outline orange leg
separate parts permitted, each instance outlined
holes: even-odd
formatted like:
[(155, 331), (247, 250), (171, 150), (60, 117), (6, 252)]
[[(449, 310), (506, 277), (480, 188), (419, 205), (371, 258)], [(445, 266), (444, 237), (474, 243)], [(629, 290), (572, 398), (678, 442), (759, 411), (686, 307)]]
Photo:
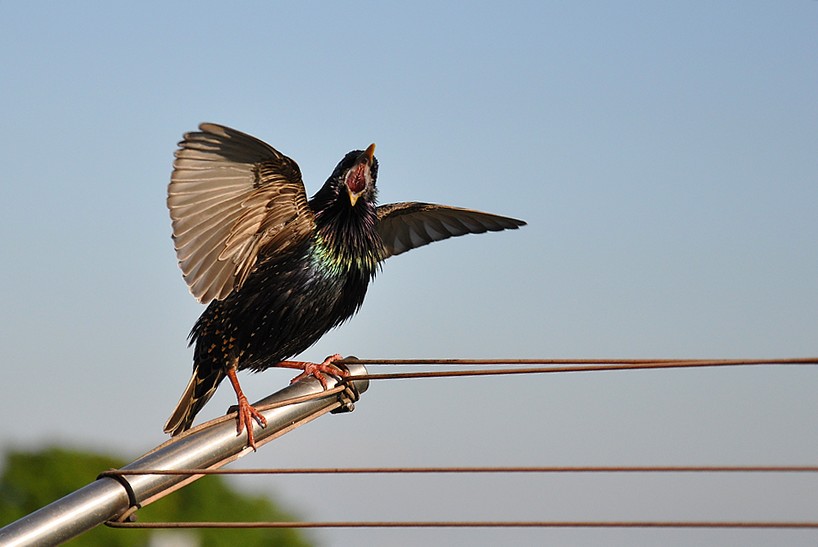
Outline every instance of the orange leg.
[(296, 361), (283, 361), (277, 364), (279, 367), (300, 369), (304, 371), (290, 381), (291, 384), (308, 377), (312, 376), (319, 380), (326, 390), (328, 386), (325, 374), (342, 377), (347, 376), (347, 372), (334, 365), (333, 362), (344, 358), (338, 353), (328, 357), (320, 364), (316, 363)]
[(250, 405), (246, 397), (242, 391), (237, 377), (235, 368), (231, 367), (227, 369), (227, 375), (232, 385), (237, 397), (238, 402), (237, 429), (237, 434), (241, 434), (246, 427), (248, 440), (248, 446), (252, 447), (255, 452), (256, 450), (252, 421), (255, 420), (261, 427), (266, 427), (267, 422), (263, 415)]

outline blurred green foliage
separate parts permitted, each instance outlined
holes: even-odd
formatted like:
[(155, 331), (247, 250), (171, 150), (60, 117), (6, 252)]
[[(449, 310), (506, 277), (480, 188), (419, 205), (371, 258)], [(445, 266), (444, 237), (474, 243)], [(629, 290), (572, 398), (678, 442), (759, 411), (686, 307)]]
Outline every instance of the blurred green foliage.
[[(51, 447), (38, 451), (14, 450), (7, 452), (0, 481), (0, 526), (10, 523), (92, 482), (103, 471), (126, 464), (122, 459), (100, 454), (57, 447)], [(242, 494), (234, 489), (221, 476), (207, 476), (138, 511), (138, 521), (275, 521), (296, 520), (293, 516), (280, 508), (267, 497)], [(239, 545), (250, 546), (280, 546), (305, 547), (311, 545), (300, 531), (285, 529), (256, 529), (234, 530), (219, 529), (187, 530), (133, 530), (113, 529), (102, 525), (65, 544), (70, 546), (109, 547), (157, 546), (214, 547)]]

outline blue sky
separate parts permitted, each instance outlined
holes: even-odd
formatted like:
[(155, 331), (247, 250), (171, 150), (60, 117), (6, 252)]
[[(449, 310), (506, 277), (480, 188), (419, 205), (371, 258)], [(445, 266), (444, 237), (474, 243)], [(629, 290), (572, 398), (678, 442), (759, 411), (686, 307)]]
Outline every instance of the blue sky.
[[(176, 141), (203, 120), (222, 123), (256, 135), (297, 160), (312, 195), (346, 151), (378, 143), (380, 201), (421, 200), (476, 208), (525, 219), (530, 224), (518, 232), (458, 238), (395, 257), (386, 264), (359, 315), (302, 355), (315, 361), (336, 352), (364, 357), (724, 358), (818, 356), (818, 214), (818, 58), (818, 3), (733, 2), (696, 3), (612, 2), (410, 3), (157, 3), (124, 4), (5, 2), (0, 6), (0, 162), (0, 227), (4, 241), (2, 329), (6, 379), (0, 386), (2, 446), (36, 446), (56, 440), (135, 456), (163, 441), (162, 426), (188, 379), (191, 355), (184, 338), (202, 309), (188, 293), (176, 265), (164, 200)], [(814, 425), (818, 371), (808, 368), (685, 371), (375, 383), (352, 415), (325, 417), (245, 459), (248, 466), (678, 464), (814, 464), (818, 446)], [(421, 479), (330, 483), (350, 500), (340, 508), (321, 479), (277, 479), (256, 489), (277, 492), (311, 519), (374, 518), (814, 518), (816, 488), (790, 478), (564, 477), (533, 481)], [(315, 535), (330, 546), (373, 542), (492, 545), (499, 539), (520, 543), (714, 545), (815, 544), (812, 532), (532, 531), (323, 532)], [(241, 377), (252, 400), (286, 385), (289, 370)], [(201, 417), (214, 417), (233, 401), (229, 388), (222, 388)]]

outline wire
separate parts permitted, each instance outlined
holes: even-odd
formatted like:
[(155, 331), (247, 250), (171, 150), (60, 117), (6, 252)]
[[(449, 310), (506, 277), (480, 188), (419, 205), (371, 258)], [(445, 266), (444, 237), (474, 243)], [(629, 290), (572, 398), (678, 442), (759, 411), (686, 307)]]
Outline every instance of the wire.
[[(110, 521), (105, 524), (115, 528), (213, 528), (236, 529), (265, 528), (492, 528), (647, 528), (756, 529), (818, 529), (818, 522), (810, 521), (562, 521), (440, 521), (290, 521), (224, 522), (205, 521), (197, 522), (131, 522)], [(460, 473), (476, 474), (493, 473), (818, 473), (818, 466), (807, 466), (712, 465), (708, 466), (530, 466), (496, 467), (400, 467), (393, 468), (375, 467), (341, 468), (181, 469), (173, 470), (150, 469), (134, 470), (110, 470), (105, 475), (127, 476), (132, 475), (248, 475), (337, 474), (413, 474)]]
[(818, 364), (818, 357), (798, 357), (796, 358), (749, 359), (602, 359), (598, 358), (592, 359), (442, 359), (366, 359), (348, 358), (335, 362), (343, 364), (380, 365), (495, 365), (504, 364), (515, 365), (519, 364), (528, 365), (568, 365), (601, 364), (622, 365), (635, 364), (692, 363), (701, 366), (736, 365), (771, 364)]
[(808, 521), (327, 521), (306, 522), (302, 521), (236, 522), (121, 522), (108, 521), (105, 525), (115, 528), (216, 528), (235, 529), (258, 528), (693, 528), (778, 529), (818, 529), (818, 522)]
[(649, 360), (642, 359), (628, 360), (576, 359), (563, 360), (549, 359), (383, 359), (356, 360), (347, 358), (340, 364), (385, 365), (412, 365), (419, 366), (442, 365), (505, 365), (509, 366), (538, 364), (549, 366), (541, 367), (507, 368), (437, 371), (426, 371), (357, 375), (355, 379), (367, 379), (371, 380), (479, 376), (556, 373), (670, 369), (716, 367), (818, 365), (818, 358), (787, 358), (785, 359), (728, 359), (708, 360), (704, 359), (682, 360), (659, 359)]
[(713, 465), (709, 466), (535, 466), (427, 467), (398, 467), (394, 468), (376, 467), (336, 468), (277, 468), (243, 469), (202, 469), (198, 468), (169, 470), (163, 469), (115, 470), (106, 471), (102, 476), (163, 475), (246, 475), (321, 474), (439, 474), (462, 473), (479, 474), (502, 473), (818, 473), (818, 466), (755, 466), (751, 465), (725, 466)]
[[(370, 374), (353, 376), (353, 380), (369, 380), (525, 374), (680, 369), (713, 367), (818, 365), (818, 358), (754, 359), (477, 359), (365, 359), (348, 358), (337, 364), (417, 366), (500, 367)], [(668, 521), (628, 520), (595, 521), (587, 520), (565, 521), (341, 521), (307, 522), (303, 521), (237, 522), (105, 522), (108, 526), (118, 528), (495, 528), (651, 528), (818, 529), (818, 521)], [(133, 475), (211, 475), (377, 474), (466, 473), (473, 474), (496, 473), (818, 473), (818, 465), (750, 465), (728, 466), (724, 465), (678, 466), (572, 466), (454, 467), (395, 467), (252, 469), (174, 469), (111, 470), (102, 475), (121, 477)], [(281, 406), (297, 401), (283, 401), (269, 406)]]

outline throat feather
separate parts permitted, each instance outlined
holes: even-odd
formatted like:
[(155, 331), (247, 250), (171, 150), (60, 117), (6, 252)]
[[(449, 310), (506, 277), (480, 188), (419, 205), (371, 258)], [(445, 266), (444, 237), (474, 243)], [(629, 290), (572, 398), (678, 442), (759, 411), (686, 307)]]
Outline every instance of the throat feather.
[(344, 276), (359, 276), (369, 280), (376, 274), (379, 267), (379, 261), (381, 245), (380, 239), (374, 229), (370, 234), (359, 230), (339, 230), (336, 226), (318, 230), (316, 234), (313, 247), (313, 257), (317, 262), (321, 269), (333, 275)]

